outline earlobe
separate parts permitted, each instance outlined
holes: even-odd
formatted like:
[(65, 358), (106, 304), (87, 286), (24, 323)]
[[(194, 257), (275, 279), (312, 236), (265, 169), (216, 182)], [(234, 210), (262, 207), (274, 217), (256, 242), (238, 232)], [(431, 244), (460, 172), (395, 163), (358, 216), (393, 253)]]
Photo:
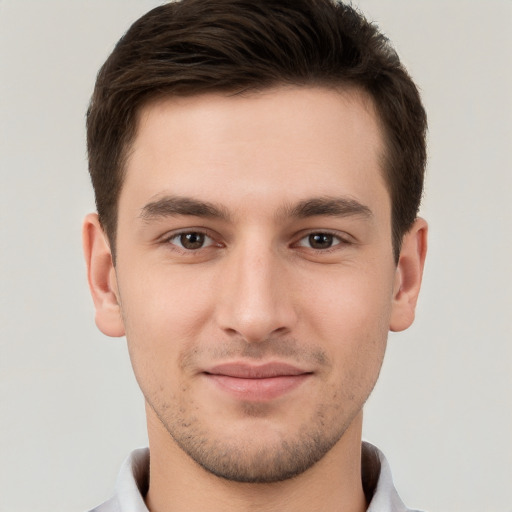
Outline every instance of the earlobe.
[(424, 219), (418, 217), (410, 230), (405, 234), (403, 238), (399, 261), (396, 269), (392, 309), (390, 324), (390, 331), (401, 331), (406, 329), (414, 322), (416, 304), (421, 285), (423, 271), (427, 248), (427, 237), (428, 225)]
[(89, 286), (96, 310), (96, 324), (101, 331), (108, 336), (119, 337), (125, 334), (118, 294), (117, 281), (110, 248), (105, 234), (99, 222), (98, 214), (88, 214), (84, 220), (82, 235), (83, 247), (87, 268), (87, 274)]

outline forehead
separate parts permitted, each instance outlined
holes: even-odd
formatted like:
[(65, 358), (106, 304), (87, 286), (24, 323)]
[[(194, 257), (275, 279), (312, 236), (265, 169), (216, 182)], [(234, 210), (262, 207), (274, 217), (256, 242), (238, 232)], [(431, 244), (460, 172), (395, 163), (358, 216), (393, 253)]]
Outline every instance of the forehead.
[(361, 201), (365, 195), (387, 195), (381, 164), (384, 147), (376, 113), (371, 99), (357, 89), (338, 90), (319, 87), (281, 87), (239, 95), (211, 94), (189, 97), (170, 97), (153, 100), (142, 108), (139, 114), (137, 132), (127, 161), (125, 181), (120, 199), (120, 209), (125, 197), (139, 196), (139, 203), (165, 194), (180, 195), (214, 201), (235, 208), (264, 199), (266, 204), (281, 208), (284, 202), (292, 203), (310, 196), (345, 195)]

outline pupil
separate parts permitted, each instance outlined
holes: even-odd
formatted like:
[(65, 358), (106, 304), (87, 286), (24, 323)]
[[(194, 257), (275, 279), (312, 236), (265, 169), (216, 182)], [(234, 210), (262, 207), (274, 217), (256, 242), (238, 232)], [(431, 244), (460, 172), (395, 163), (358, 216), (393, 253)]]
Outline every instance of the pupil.
[(333, 239), (333, 235), (325, 234), (318, 233), (316, 234), (311, 234), (309, 237), (309, 242), (312, 248), (319, 249), (323, 249), (328, 248), (332, 246)]
[(200, 233), (187, 233), (180, 236), (180, 241), (183, 247), (187, 249), (198, 249), (202, 247), (204, 243), (204, 238), (205, 238), (204, 234)]

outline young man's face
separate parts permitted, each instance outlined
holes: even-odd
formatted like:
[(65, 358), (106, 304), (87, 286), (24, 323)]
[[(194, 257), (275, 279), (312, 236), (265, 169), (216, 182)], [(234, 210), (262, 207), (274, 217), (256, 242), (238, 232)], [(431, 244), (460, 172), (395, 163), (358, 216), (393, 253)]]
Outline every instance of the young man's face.
[[(408, 267), (404, 258), (396, 268), (392, 250), (390, 201), (380, 163), (384, 150), (382, 137), (371, 102), (358, 91), (339, 92), (322, 88), (280, 88), (241, 96), (209, 95), (158, 100), (143, 109), (126, 169), (126, 177), (119, 200), (116, 268), (110, 270), (94, 218), (86, 228), (93, 254), (103, 251), (101, 292), (96, 292), (97, 324), (108, 335), (126, 334), (135, 374), (146, 399), (150, 435), (178, 447), (212, 473), (238, 481), (277, 481), (305, 471), (349, 436), (359, 437), (362, 406), (376, 382), (384, 354), (388, 330), (406, 328), (412, 320), (422, 261)], [(418, 225), (404, 242), (405, 254), (423, 254), (424, 226)]]

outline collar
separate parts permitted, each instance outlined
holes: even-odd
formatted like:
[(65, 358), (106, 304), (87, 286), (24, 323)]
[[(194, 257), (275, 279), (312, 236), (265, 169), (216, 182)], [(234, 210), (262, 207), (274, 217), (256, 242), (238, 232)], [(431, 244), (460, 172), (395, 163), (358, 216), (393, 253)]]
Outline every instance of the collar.
[[(362, 472), (363, 486), (367, 499), (370, 503), (367, 512), (415, 512), (404, 505), (394, 486), (389, 465), (384, 455), (378, 448), (367, 442), (362, 442)], [(149, 512), (144, 502), (144, 496), (147, 491), (149, 474), (149, 448), (142, 448), (133, 451), (122, 465), (117, 481), (115, 495), (109, 500), (89, 512)]]

